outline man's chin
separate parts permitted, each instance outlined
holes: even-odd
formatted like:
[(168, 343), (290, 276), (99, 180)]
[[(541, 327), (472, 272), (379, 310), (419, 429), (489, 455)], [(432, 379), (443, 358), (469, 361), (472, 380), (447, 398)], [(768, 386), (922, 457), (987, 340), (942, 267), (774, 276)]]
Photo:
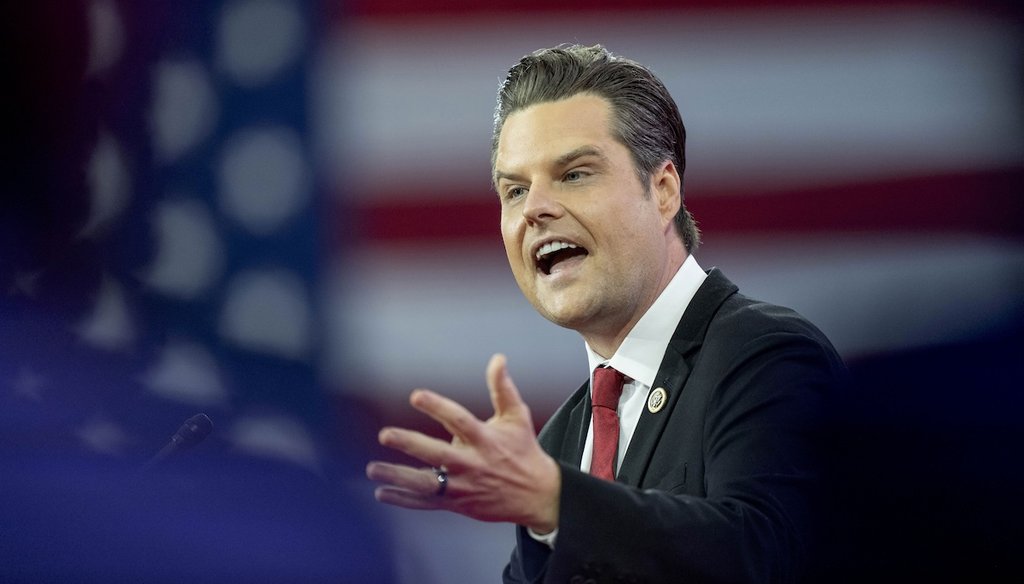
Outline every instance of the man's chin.
[(538, 302), (535, 307), (539, 313), (552, 323), (568, 329), (578, 330), (583, 323), (587, 322), (590, 315), (583, 307), (576, 303), (546, 302)]

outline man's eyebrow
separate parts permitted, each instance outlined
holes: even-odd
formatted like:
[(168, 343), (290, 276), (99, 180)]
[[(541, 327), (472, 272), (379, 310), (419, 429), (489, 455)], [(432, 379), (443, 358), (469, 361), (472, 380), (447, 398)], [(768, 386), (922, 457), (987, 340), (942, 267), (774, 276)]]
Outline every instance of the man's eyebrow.
[[(593, 156), (603, 161), (607, 161), (607, 158), (600, 149), (595, 146), (589, 145), (584, 145), (568, 152), (558, 157), (554, 162), (554, 166), (559, 167), (563, 167), (580, 158), (588, 156)], [(495, 170), (493, 176), (493, 182), (496, 186), (501, 180), (506, 179), (514, 181), (520, 181), (524, 179), (520, 175), (513, 173), (507, 173), (500, 170)]]
[(557, 158), (555, 162), (556, 166), (564, 166), (577, 159), (587, 156), (594, 156), (606, 162), (607, 158), (599, 148), (591, 145), (586, 145), (575, 149)]
[(519, 175), (512, 173), (506, 173), (499, 170), (495, 170), (493, 177), (493, 182), (496, 186), (502, 179), (507, 179), (515, 181), (523, 180)]

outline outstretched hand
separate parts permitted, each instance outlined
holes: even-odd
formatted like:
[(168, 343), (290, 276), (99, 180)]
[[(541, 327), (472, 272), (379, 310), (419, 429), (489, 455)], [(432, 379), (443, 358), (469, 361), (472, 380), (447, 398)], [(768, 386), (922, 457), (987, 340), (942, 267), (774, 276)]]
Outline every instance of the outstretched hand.
[(558, 503), (561, 477), (557, 463), (542, 450), (536, 439), (531, 414), (508, 373), (504, 355), (494, 355), (487, 366), (486, 380), (495, 414), (483, 422), (459, 403), (426, 389), (415, 389), (410, 396), (410, 404), (442, 424), (453, 437), (449, 443), (408, 429), (385, 427), (380, 431), (379, 440), (382, 445), (395, 449), (447, 472), (448, 482), (442, 495), (438, 495), (439, 485), (436, 473), (430, 468), (420, 468), (375, 461), (367, 466), (367, 477), (382, 484), (375, 491), (375, 497), (382, 502), (412, 509), (445, 509), (483, 521), (505, 521), (527, 526), (539, 533), (547, 533), (557, 527)]

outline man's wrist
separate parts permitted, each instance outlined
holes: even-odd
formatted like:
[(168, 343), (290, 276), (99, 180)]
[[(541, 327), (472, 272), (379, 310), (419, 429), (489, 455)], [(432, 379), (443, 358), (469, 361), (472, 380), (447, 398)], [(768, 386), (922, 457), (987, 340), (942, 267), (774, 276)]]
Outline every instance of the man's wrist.
[(536, 533), (533, 529), (527, 527), (527, 532), (530, 537), (535, 540), (548, 546), (549, 548), (554, 549), (556, 539), (558, 532), (557, 528), (548, 533), (540, 534)]
[(561, 489), (561, 467), (552, 457), (546, 456), (548, 469), (539, 480), (543, 497), (543, 503), (536, 508), (540, 511), (539, 516), (526, 523), (526, 527), (534, 534), (541, 536), (557, 531)]

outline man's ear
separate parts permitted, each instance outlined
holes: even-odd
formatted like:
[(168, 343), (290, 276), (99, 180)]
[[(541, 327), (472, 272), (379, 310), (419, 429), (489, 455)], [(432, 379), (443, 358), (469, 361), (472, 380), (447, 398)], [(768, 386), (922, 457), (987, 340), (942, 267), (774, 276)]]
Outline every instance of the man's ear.
[(674, 163), (670, 160), (665, 160), (652, 174), (650, 183), (652, 195), (658, 203), (660, 213), (666, 225), (673, 223), (676, 215), (681, 207), (681, 180)]

